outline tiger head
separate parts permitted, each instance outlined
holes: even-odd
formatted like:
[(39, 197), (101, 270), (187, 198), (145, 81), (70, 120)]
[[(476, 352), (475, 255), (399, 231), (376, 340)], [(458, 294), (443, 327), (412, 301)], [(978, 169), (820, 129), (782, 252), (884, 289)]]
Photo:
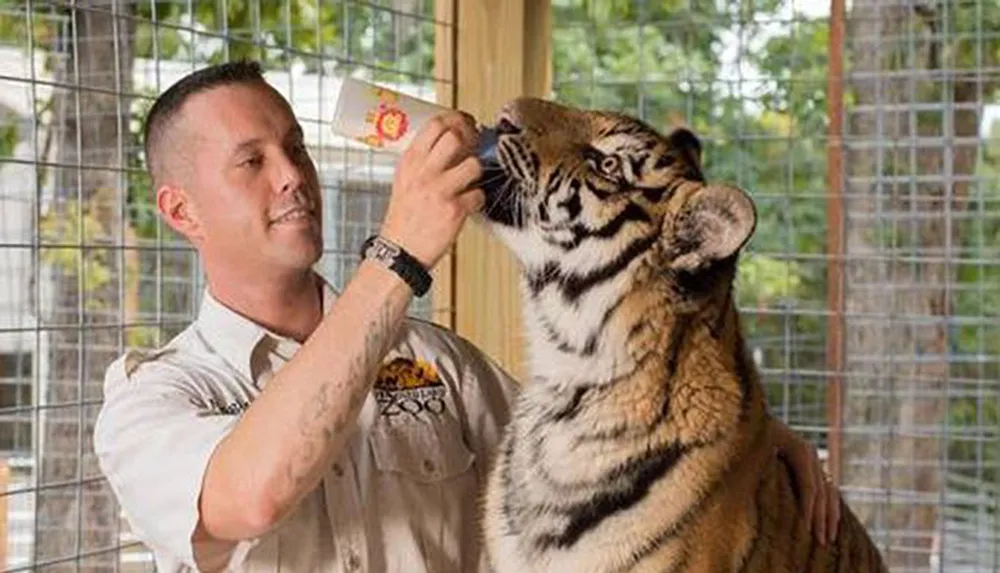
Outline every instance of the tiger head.
[(617, 113), (572, 108), (542, 100), (523, 98), (507, 103), (497, 119), (497, 158), (505, 180), (489, 197), (483, 213), (494, 233), (505, 243), (522, 265), (527, 306), (525, 314), (533, 347), (542, 342), (544, 358), (533, 348), (533, 363), (553, 362), (553, 353), (570, 357), (584, 369), (588, 363), (628, 362), (628, 356), (607, 356), (627, 345), (642, 319), (664, 312), (693, 316), (716, 303), (724, 305), (729, 294), (737, 255), (756, 229), (756, 210), (747, 194), (733, 186), (705, 183), (700, 161), (701, 143), (691, 131), (681, 128), (664, 135), (635, 118)]

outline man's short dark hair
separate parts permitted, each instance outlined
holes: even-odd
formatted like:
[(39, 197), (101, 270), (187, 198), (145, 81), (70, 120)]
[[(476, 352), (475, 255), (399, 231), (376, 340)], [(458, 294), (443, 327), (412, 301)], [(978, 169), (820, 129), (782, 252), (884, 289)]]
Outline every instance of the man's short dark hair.
[(240, 60), (202, 68), (189, 74), (172, 85), (155, 100), (146, 117), (143, 126), (143, 138), (147, 167), (155, 179), (156, 159), (160, 139), (186, 101), (191, 96), (223, 85), (252, 83), (264, 81), (260, 64), (256, 61)]

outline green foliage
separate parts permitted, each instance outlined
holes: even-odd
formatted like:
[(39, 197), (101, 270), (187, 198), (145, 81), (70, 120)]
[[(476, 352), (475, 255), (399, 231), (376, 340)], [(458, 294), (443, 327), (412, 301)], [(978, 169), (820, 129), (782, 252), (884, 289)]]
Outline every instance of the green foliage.
[[(95, 293), (110, 285), (113, 278), (109, 269), (110, 263), (107, 258), (112, 251), (108, 249), (95, 249), (88, 252), (73, 245), (80, 244), (95, 245), (108, 235), (103, 224), (91, 209), (83, 208), (75, 201), (69, 201), (58, 210), (58, 214), (43, 216), (39, 227), (40, 239), (44, 244), (60, 245), (59, 247), (44, 249), (41, 253), (42, 260), (69, 275), (81, 275), (83, 293)], [(89, 296), (84, 299), (88, 310), (97, 310), (101, 307), (102, 301)]]
[(195, 2), (192, 14), (185, 3), (168, 1), (137, 3), (136, 56), (141, 57), (212, 63), (247, 58), (259, 60), (267, 69), (289, 69), (296, 65), (307, 71), (316, 72), (322, 62), (327, 67), (326, 72), (349, 73), (361, 68), (369, 70), (373, 78), (381, 80), (413, 80), (414, 76), (430, 76), (433, 65), (435, 23), (426, 14), (417, 17), (394, 13), (359, 2), (327, 3), (310, 0), (289, 0), (282, 2), (261, 2), (245, 0), (230, 0), (226, 3), (227, 13), (222, 15), (221, 4), (213, 2)]
[(13, 155), (16, 146), (19, 141), (19, 130), (17, 125), (11, 117), (7, 122), (0, 115), (0, 158), (9, 157)]

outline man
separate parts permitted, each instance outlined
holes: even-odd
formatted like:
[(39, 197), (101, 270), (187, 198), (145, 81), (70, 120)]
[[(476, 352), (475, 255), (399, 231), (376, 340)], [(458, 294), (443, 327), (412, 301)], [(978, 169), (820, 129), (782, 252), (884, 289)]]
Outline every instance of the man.
[[(162, 349), (147, 353), (129, 352), (109, 367), (94, 442), (100, 464), (136, 535), (153, 550), (160, 570), (343, 571), (470, 572), (486, 570), (476, 530), (479, 492), (517, 385), (471, 344), (442, 329), (404, 317), (415, 291), (426, 290), (426, 273), (452, 244), (467, 217), (482, 207), (482, 191), (469, 188), (482, 172), (472, 152), (477, 137), (472, 119), (461, 113), (446, 113), (421, 130), (400, 160), (380, 236), (410, 255), (389, 260), (392, 248), (372, 249), (342, 292), (336, 295), (311, 268), (321, 255), (321, 199), (317, 174), (290, 106), (262, 77), (255, 63), (234, 63), (203, 69), (182, 79), (158, 98), (145, 121), (145, 146), (160, 215), (198, 249), (208, 284), (197, 320)], [(836, 491), (822, 486), (813, 450), (782, 425), (788, 454), (804, 487), (807, 506), (816, 503), (817, 536), (836, 521)]]

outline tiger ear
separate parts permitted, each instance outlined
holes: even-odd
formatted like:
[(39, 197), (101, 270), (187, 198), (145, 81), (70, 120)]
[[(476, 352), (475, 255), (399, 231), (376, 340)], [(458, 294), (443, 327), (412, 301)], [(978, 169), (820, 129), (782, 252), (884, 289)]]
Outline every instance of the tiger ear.
[(741, 188), (725, 185), (708, 185), (695, 193), (684, 205), (681, 210), (664, 229), (670, 268), (691, 272), (717, 261), (731, 257), (745, 245), (755, 230), (757, 218), (755, 206), (749, 196)]
[(701, 167), (702, 151), (702, 146), (700, 141), (693, 131), (684, 127), (676, 127), (666, 137), (667, 142), (669, 149), (676, 151), (677, 155), (688, 165), (694, 167), (700, 171)]

